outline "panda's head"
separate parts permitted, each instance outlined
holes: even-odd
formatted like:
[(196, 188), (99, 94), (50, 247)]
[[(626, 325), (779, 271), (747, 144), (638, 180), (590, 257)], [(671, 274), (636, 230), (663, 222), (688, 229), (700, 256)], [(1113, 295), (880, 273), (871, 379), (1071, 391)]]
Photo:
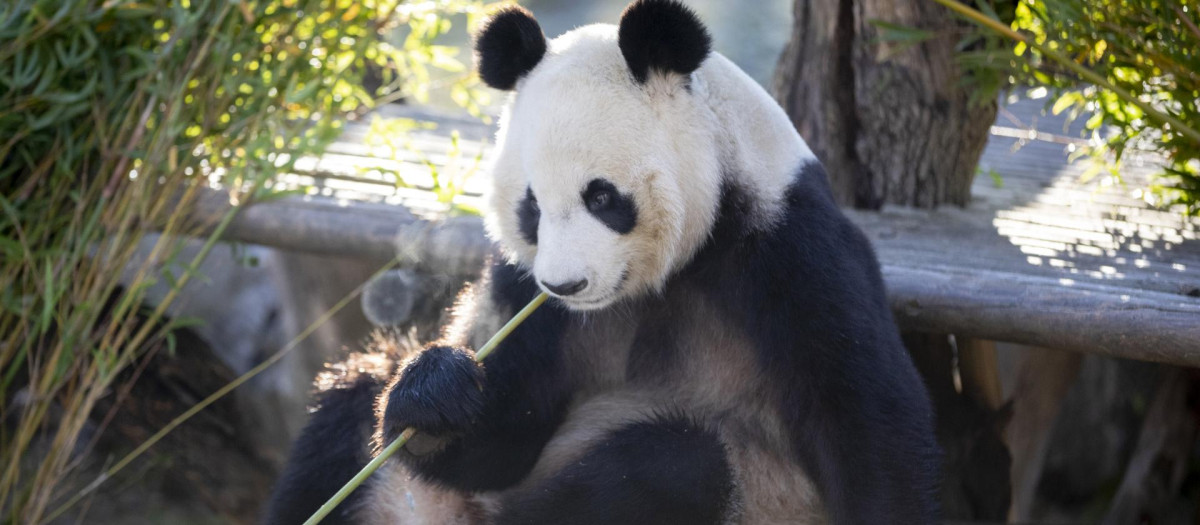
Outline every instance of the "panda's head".
[(481, 77), (491, 87), (514, 91), (504, 111), (492, 172), (494, 184), (490, 200), (489, 229), (510, 258), (530, 271), (540, 287), (578, 311), (602, 308), (619, 300), (660, 289), (673, 272), (688, 261), (709, 236), (721, 191), (721, 169), (717, 141), (718, 123), (695, 73), (710, 56), (710, 37), (694, 13), (672, 0), (638, 0), (627, 8), (618, 25), (583, 26), (548, 42), (534, 18), (520, 7), (509, 7), (493, 16), (476, 36), (476, 60)]

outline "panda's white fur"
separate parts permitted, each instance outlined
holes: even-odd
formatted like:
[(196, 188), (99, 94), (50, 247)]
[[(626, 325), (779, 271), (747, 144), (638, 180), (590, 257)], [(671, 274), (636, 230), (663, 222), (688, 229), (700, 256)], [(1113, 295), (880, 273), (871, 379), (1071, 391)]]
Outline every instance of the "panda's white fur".
[[(520, 82), (502, 113), (492, 174), (493, 180), (488, 217), (489, 230), (511, 259), (531, 270), (537, 281), (554, 283), (586, 279), (591, 283), (583, 292), (561, 299), (576, 310), (600, 309), (624, 298), (659, 290), (669, 277), (690, 259), (711, 232), (725, 174), (738, 173), (737, 183), (763, 208), (754, 214), (767, 226), (799, 166), (815, 157), (776, 104), (762, 88), (726, 58), (715, 52), (691, 76), (654, 72), (645, 86), (634, 83), (617, 44), (617, 25), (599, 24), (578, 28), (552, 40), (545, 58)], [(639, 202), (638, 228), (626, 235), (615, 233), (587, 212), (579, 195), (590, 179), (605, 178)], [(514, 211), (528, 188), (532, 188), (542, 211), (536, 247), (522, 239)]]

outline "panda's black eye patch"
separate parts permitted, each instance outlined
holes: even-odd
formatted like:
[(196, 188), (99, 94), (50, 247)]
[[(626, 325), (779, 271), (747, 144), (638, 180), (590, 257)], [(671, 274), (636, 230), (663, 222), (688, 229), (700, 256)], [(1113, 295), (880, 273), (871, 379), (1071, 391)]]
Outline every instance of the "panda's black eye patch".
[(540, 208), (535, 197), (532, 192), (531, 188), (528, 187), (524, 197), (518, 206), (518, 224), (521, 235), (525, 240), (531, 244), (536, 245), (538, 240), (537, 236), (540, 217)]
[(620, 193), (612, 183), (603, 179), (592, 179), (582, 193), (582, 199), (589, 212), (609, 228), (618, 233), (623, 234), (629, 233), (635, 227), (637, 218), (637, 211), (632, 197)]
[(597, 213), (607, 210), (613, 202), (613, 193), (610, 191), (602, 189), (591, 193), (588, 195), (586, 204), (590, 212)]

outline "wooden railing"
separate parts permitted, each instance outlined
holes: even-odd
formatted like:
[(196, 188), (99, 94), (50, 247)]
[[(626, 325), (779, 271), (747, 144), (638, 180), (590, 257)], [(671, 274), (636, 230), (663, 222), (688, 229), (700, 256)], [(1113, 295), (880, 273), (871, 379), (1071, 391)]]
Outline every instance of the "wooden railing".
[[(1079, 182), (1083, 166), (1067, 164), (1064, 144), (1044, 141), (1025, 142), (1010, 132), (992, 136), (974, 191), (974, 203), (966, 209), (853, 211), (847, 213), (871, 237), (881, 261), (893, 309), (901, 328), (1200, 367), (1200, 221), (1173, 210), (1154, 209), (1137, 192), (1152, 168), (1129, 168), (1122, 174), (1127, 186)], [(491, 249), (479, 217), (422, 218), (405, 206), (319, 193), (314, 196), (282, 199), (249, 206), (232, 223), (225, 238), (304, 252), (378, 259), (400, 256), (401, 264), (420, 272), (470, 277), (478, 273)], [(440, 127), (417, 138), (437, 155), (447, 149), (449, 129), (466, 128), (464, 149), (483, 148), (490, 129), (469, 121), (443, 120)], [(338, 150), (343, 173), (354, 173), (345, 164), (379, 164), (361, 145), (362, 127), (352, 127)], [(212, 221), (229, 206), (218, 193), (205, 197), (196, 212), (202, 221)], [(385, 194), (395, 185), (374, 180)]]

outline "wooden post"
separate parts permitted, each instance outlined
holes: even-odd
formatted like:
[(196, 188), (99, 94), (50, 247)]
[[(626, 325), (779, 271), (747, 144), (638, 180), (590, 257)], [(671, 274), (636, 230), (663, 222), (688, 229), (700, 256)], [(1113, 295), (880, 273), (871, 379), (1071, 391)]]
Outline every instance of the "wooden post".
[(1005, 435), (1012, 459), (1011, 476), (1013, 485), (1012, 502), (1008, 515), (1010, 521), (1022, 522), (1029, 520), (1051, 435), (1064, 398), (1078, 375), (1083, 355), (1078, 353), (1033, 347), (1028, 347), (1021, 359), (1012, 399), (1012, 418), (1007, 427)]
[(1166, 503), (1176, 497), (1187, 472), (1196, 440), (1198, 428), (1195, 409), (1197, 384), (1195, 370), (1171, 367), (1165, 370), (1160, 385), (1143, 424), (1135, 450), (1111, 507), (1103, 523), (1109, 525), (1132, 523), (1165, 523), (1194, 518), (1173, 514)]
[(991, 410), (999, 410), (1004, 403), (1002, 388), (998, 371), (995, 341), (964, 338), (957, 341), (958, 353), (958, 366), (962, 380), (963, 393), (972, 397), (977, 403)]
[[(943, 518), (947, 520), (1003, 520), (1009, 505), (1009, 456), (1000, 435), (1005, 413), (977, 401), (977, 397), (968, 392), (979, 390), (969, 377), (964, 377), (955, 366), (956, 346), (948, 335), (905, 332), (904, 341), (929, 390), (937, 416), (937, 439), (945, 454), (941, 495)], [(965, 379), (960, 384), (955, 377)]]

